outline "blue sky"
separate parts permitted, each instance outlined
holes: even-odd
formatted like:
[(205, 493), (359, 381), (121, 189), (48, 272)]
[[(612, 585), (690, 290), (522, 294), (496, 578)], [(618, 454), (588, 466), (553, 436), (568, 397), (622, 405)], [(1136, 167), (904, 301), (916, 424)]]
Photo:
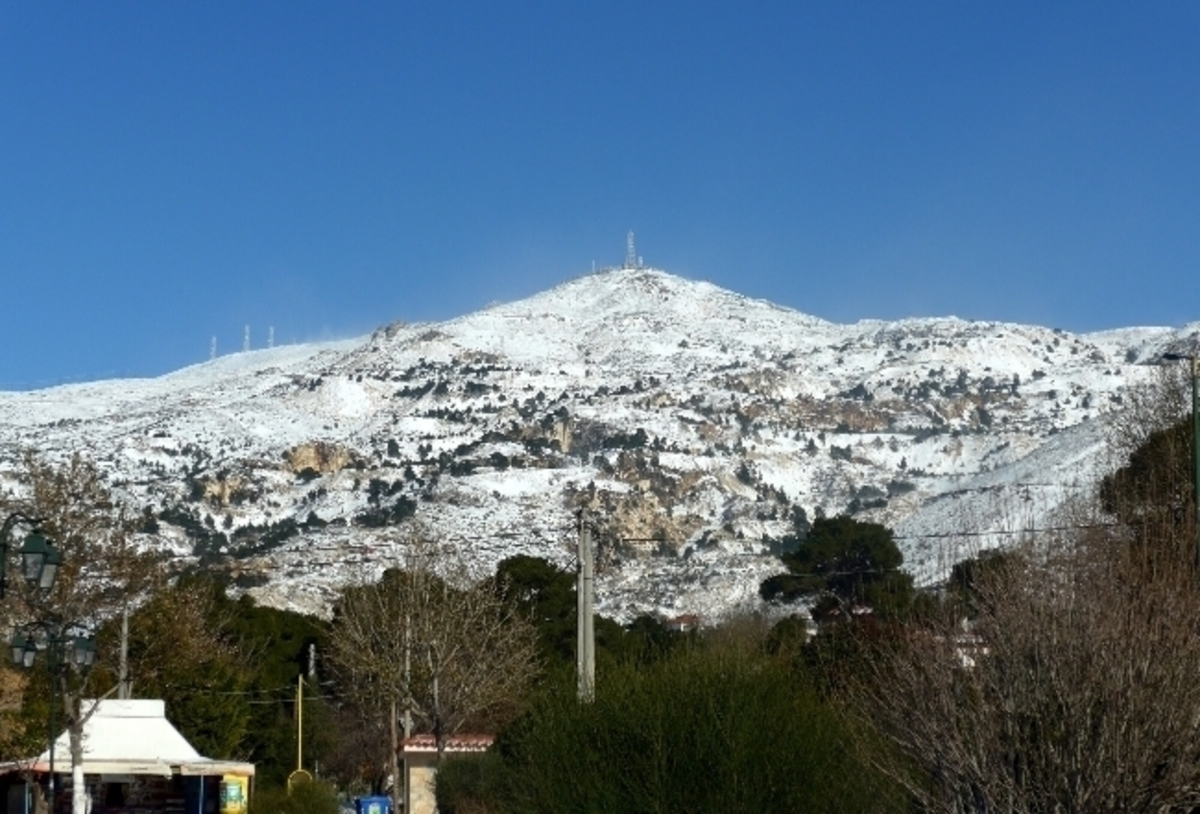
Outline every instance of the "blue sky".
[(245, 324), (259, 347), (273, 325), (277, 343), (355, 335), (391, 321), (441, 319), (530, 294), (624, 256), (625, 231), (634, 228), (646, 263), (837, 321), (943, 315), (1037, 323), (1079, 331), (1139, 324), (1178, 325), (1200, 318), (1200, 6), (1195, 3), (972, 3), (452, 2), (291, 2), (0, 3), (0, 272), (5, 306), (0, 324), (0, 389), (18, 389), (111, 376), (155, 375), (206, 359), (214, 334), (221, 353), (240, 349)]

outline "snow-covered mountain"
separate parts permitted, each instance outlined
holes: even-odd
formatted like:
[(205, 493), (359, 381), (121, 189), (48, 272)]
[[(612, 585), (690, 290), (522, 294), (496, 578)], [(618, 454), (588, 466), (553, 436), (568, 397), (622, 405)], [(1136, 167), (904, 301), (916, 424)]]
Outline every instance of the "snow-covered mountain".
[(102, 465), (121, 499), (158, 517), (158, 541), (183, 559), (232, 570), (236, 584), (268, 603), (321, 611), (350, 574), (384, 567), (401, 549), (404, 528), (419, 522), (422, 532), (463, 550), (481, 574), (512, 553), (540, 554), (567, 566), (573, 559), (577, 511), (587, 507), (599, 528), (601, 570), (597, 585), (599, 610), (624, 619), (641, 612), (717, 614), (757, 606), (757, 583), (781, 568), (771, 543), (785, 534), (793, 503), (809, 515), (848, 512), (892, 526), (919, 582), (938, 579), (956, 554), (948, 534), (986, 531), (999, 543), (1017, 526), (1046, 518), (1063, 500), (1092, 488), (1104, 459), (1099, 416), (1154, 374), (1148, 363), (1192, 329), (1136, 328), (1080, 336), (1040, 327), (944, 318), (840, 325), (656, 270), (624, 268), (578, 278), (534, 297), (436, 324), (391, 324), (360, 340), (277, 348), (229, 355), (155, 379), (107, 381), (0, 395), (0, 465), (9, 484), (26, 447), (54, 457), (81, 451)]

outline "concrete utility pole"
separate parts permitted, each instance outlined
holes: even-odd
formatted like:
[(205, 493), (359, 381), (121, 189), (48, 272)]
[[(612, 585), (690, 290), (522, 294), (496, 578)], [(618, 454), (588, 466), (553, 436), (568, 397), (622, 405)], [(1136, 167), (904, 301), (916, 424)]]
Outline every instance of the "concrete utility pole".
[(132, 699), (131, 683), (128, 668), (129, 620), (129, 613), (128, 608), (124, 608), (122, 612), (121, 640), (120, 644), (118, 698), (123, 700)]
[(1195, 349), (1191, 357), (1192, 403), (1193, 488), (1196, 555), (1198, 568), (1200, 568), (1200, 349)]
[(577, 662), (578, 698), (580, 702), (590, 703), (594, 697), (595, 653), (594, 620), (594, 564), (591, 532), (587, 512), (582, 512), (580, 519), (580, 530), (578, 548), (577, 607)]
[(1165, 353), (1162, 358), (1171, 361), (1180, 361), (1185, 359), (1190, 362), (1192, 402), (1192, 465), (1195, 557), (1197, 568), (1200, 569), (1200, 347), (1194, 347), (1190, 355), (1178, 353)]

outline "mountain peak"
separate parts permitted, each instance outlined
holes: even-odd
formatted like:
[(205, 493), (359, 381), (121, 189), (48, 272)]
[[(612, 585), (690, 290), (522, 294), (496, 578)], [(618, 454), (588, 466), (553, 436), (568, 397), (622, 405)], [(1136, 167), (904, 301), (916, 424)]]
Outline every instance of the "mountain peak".
[(600, 525), (599, 607), (615, 616), (699, 611), (709, 619), (735, 609), (758, 609), (757, 582), (781, 567), (775, 556), (792, 512), (849, 513), (896, 527), (908, 566), (922, 581), (936, 580), (955, 558), (944, 535), (969, 529), (981, 545), (1006, 542), (1008, 525), (1048, 516), (1061, 502), (1090, 488), (1103, 460), (1097, 418), (1152, 375), (1137, 359), (1156, 358), (1178, 332), (1139, 328), (1080, 336), (1038, 327), (939, 319), (837, 325), (698, 281), (639, 266), (588, 274), (531, 297), (438, 323), (387, 326), (364, 340), (239, 354), (156, 379), (0, 395), (0, 446), (12, 489), (20, 448), (33, 447), (52, 457), (89, 449), (131, 510), (156, 512), (161, 532), (153, 541), (184, 561), (226, 570), (263, 600), (323, 611), (350, 569), (387, 566), (401, 526), (414, 522), (441, 541), (467, 549), (482, 574), (507, 555), (529, 553), (568, 563), (576, 511), (587, 506)]

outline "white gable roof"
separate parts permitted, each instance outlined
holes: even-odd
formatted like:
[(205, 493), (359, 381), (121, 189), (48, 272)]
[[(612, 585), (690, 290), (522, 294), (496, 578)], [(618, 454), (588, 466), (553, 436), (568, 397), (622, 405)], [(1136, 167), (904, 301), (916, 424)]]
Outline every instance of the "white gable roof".
[[(118, 700), (81, 700), (81, 711), (85, 714), (93, 710), (83, 727), (83, 766), (86, 774), (126, 773), (131, 774), (218, 774), (222, 773), (253, 774), (253, 764), (210, 760), (200, 755), (183, 736), (165, 717), (165, 701), (156, 699)], [(68, 733), (64, 731), (55, 742), (54, 772), (70, 772), (70, 750)], [(49, 770), (49, 752), (48, 748), (35, 760), (34, 771)]]

